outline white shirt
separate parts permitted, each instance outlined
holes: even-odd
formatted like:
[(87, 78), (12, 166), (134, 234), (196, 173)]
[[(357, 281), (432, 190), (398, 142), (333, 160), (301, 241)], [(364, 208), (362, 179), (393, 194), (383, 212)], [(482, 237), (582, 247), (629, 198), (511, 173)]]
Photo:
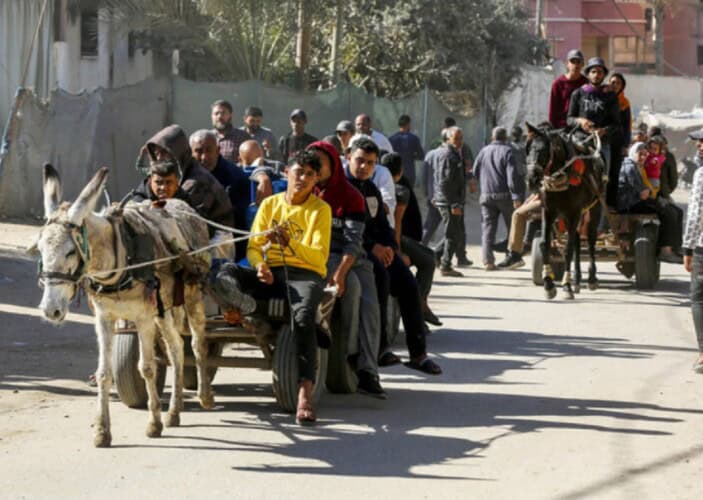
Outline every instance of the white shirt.
[(390, 142), (384, 134), (373, 129), (371, 131), (371, 137), (376, 144), (380, 150), (384, 150), (387, 152), (395, 152)]
[(384, 202), (387, 206), (389, 210), (387, 217), (390, 225), (393, 229), (395, 226), (395, 218), (394, 214), (396, 206), (396, 201), (395, 184), (391, 174), (387, 167), (377, 164), (375, 167), (374, 173), (371, 178), (372, 181), (381, 193)]

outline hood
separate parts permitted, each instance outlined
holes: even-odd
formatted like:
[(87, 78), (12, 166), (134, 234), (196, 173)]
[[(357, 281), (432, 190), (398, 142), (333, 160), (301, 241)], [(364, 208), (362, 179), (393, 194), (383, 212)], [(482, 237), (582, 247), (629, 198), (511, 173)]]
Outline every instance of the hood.
[(146, 145), (150, 159), (155, 160), (155, 154), (153, 148), (154, 145), (161, 147), (169, 152), (179, 164), (181, 171), (181, 178), (185, 177), (187, 170), (192, 162), (192, 155), (188, 139), (183, 129), (178, 125), (174, 124), (167, 127), (158, 132), (147, 141)]
[(344, 173), (340, 156), (334, 146), (324, 141), (317, 141), (308, 145), (306, 149), (311, 149), (313, 148), (321, 150), (331, 159), (332, 165), (332, 174), (326, 186), (320, 190), (322, 192), (335, 190), (336, 186), (346, 181), (346, 177)]
[(590, 83), (587, 83), (581, 87), (585, 93), (590, 94), (602, 94), (606, 93), (606, 90), (604, 85), (596, 86)]

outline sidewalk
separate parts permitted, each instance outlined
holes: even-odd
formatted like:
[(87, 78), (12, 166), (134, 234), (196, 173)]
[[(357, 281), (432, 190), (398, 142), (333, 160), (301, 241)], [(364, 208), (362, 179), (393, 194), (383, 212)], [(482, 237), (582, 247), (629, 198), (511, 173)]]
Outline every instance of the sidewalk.
[(33, 225), (25, 223), (20, 223), (0, 221), (0, 254), (10, 254), (21, 257), (30, 258), (26, 251), (34, 242), (38, 234), (41, 227), (40, 225)]

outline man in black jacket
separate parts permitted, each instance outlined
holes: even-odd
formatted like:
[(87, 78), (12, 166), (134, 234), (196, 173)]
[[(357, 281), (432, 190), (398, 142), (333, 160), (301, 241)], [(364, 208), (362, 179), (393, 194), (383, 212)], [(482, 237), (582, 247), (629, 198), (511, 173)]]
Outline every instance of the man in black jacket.
[(441, 275), (451, 277), (462, 277), (462, 273), (452, 268), (452, 259), (454, 255), (462, 255), (461, 247), (464, 241), (462, 237), (463, 223), (463, 209), (465, 201), (465, 169), (460, 153), (463, 142), (463, 132), (459, 127), (453, 126), (446, 131), (447, 142), (440, 147), (436, 155), (432, 158), (433, 180), (434, 187), (433, 204), (439, 210), (445, 231), (445, 235), (440, 268)]
[[(567, 117), (567, 124), (571, 127), (578, 127), (586, 134), (597, 133), (601, 140), (602, 146), (601, 152), (605, 161), (604, 175), (609, 173), (611, 154), (610, 145), (621, 140), (622, 130), (620, 122), (620, 110), (617, 99), (617, 95), (609, 90), (603, 83), (608, 71), (602, 58), (594, 57), (589, 60), (584, 72), (590, 82), (572, 92)], [(617, 182), (617, 179), (610, 179), (610, 182)]]
[[(352, 143), (347, 173), (347, 177), (353, 186), (361, 192), (366, 201), (367, 218), (363, 238), (363, 246), (373, 263), (381, 311), (385, 312), (389, 293), (397, 298), (406, 335), (406, 341), (411, 360), (405, 366), (435, 375), (441, 374), (441, 368), (426, 356), (425, 328), (422, 315), (421, 300), (418, 285), (411, 271), (403, 262), (399, 255), (394, 233), (388, 222), (384, 209), (381, 193), (371, 180), (378, 159), (379, 149), (373, 141), (365, 138), (360, 138)], [(388, 344), (387, 334), (382, 327), (381, 351), (382, 355), (378, 365), (385, 366), (400, 361), (390, 351), (386, 351)]]

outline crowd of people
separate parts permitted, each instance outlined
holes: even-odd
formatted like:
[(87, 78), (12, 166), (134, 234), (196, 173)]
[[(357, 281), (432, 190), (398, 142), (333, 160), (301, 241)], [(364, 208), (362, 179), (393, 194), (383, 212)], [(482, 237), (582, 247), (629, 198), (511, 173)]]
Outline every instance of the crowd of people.
[[(215, 278), (236, 286), (227, 296), (231, 308), (251, 315), (270, 297), (287, 297), (297, 348), (300, 387), (297, 421), (305, 425), (317, 420), (311, 397), (315, 381), (316, 337), (315, 312), (326, 284), (336, 287), (343, 324), (358, 333), (358, 344), (348, 358), (359, 378), (359, 392), (385, 399), (378, 368), (401, 363), (401, 357), (390, 349), (388, 315), (389, 300), (395, 298), (403, 323), (408, 356), (407, 367), (438, 376), (442, 368), (427, 355), (428, 325), (443, 325), (428, 303), (435, 271), (447, 278), (462, 277), (460, 269), (474, 264), (466, 255), (465, 207), (467, 192), (478, 192), (481, 215), (481, 263), (486, 272), (520, 267), (536, 228), (528, 224), (528, 214), (542, 205), (537, 186), (527, 186), (527, 153), (531, 130), (494, 128), (490, 141), (475, 156), (452, 117), (444, 121), (440, 138), (425, 152), (408, 115), (398, 117), (398, 132), (388, 137), (372, 127), (372, 117), (360, 113), (353, 121), (343, 120), (321, 140), (306, 132), (307, 114), (300, 108), (290, 112), (290, 132), (277, 141), (271, 130), (263, 126), (263, 109), (246, 107), (241, 128), (233, 125), (233, 106), (222, 99), (211, 104), (212, 129), (197, 130), (189, 136), (178, 124), (167, 127), (149, 139), (142, 150), (137, 167), (148, 176), (134, 192), (138, 200), (184, 199), (207, 220), (258, 235), (231, 248), (223, 245), (218, 255), (228, 261), (212, 269)], [(585, 62), (580, 50), (568, 54), (567, 72), (552, 83), (547, 127), (600, 135), (609, 209), (626, 213), (656, 212), (662, 220), (659, 245), (662, 260), (681, 262), (683, 212), (670, 197), (677, 184), (676, 161), (660, 128), (633, 127), (624, 76), (614, 72), (606, 82), (607, 68), (599, 57)], [(424, 219), (415, 186), (423, 185), (427, 202)], [(509, 234), (506, 242), (495, 242), (501, 218)], [(211, 228), (211, 238), (223, 238), (227, 231)], [(505, 258), (496, 263), (495, 251), (505, 252)], [(697, 288), (703, 310), (703, 283)], [(425, 165), (421, 173), (415, 169), (420, 160)], [(703, 183), (698, 175), (695, 185)]]

